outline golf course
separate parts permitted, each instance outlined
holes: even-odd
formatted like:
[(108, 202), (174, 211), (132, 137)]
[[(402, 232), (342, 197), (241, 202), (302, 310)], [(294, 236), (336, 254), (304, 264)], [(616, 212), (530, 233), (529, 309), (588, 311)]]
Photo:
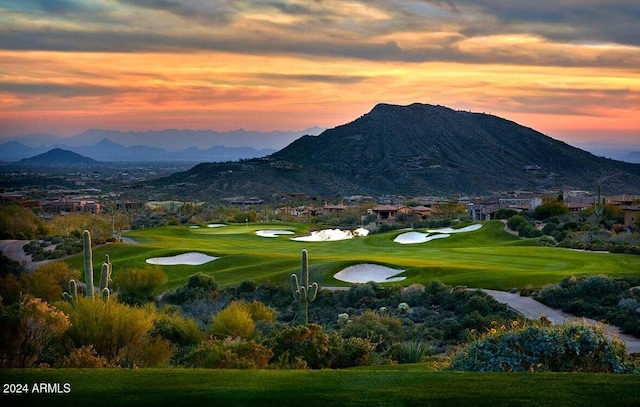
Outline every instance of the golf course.
[[(125, 269), (148, 267), (148, 259), (183, 255), (189, 252), (216, 258), (201, 264), (169, 264), (159, 265), (168, 278), (166, 288), (171, 289), (185, 283), (190, 275), (199, 272), (213, 276), (221, 287), (234, 285), (246, 280), (267, 281), (277, 284), (289, 284), (289, 276), (299, 270), (301, 249), (308, 249), (311, 278), (323, 287), (349, 286), (349, 283), (335, 279), (334, 275), (347, 267), (362, 264), (374, 264), (404, 271), (395, 277), (404, 277), (400, 282), (387, 284), (425, 284), (435, 279), (451, 286), (462, 285), (469, 287), (505, 290), (513, 288), (540, 288), (548, 284), (556, 283), (566, 276), (582, 276), (605, 274), (611, 277), (636, 276), (640, 273), (640, 256), (575, 250), (537, 245), (537, 239), (521, 239), (505, 231), (501, 221), (488, 221), (461, 233), (441, 233), (429, 230), (431, 236), (443, 237), (421, 243), (401, 244), (393, 240), (410, 231), (404, 230), (358, 236), (337, 240), (297, 241), (295, 237), (308, 236), (313, 231), (330, 229), (314, 224), (292, 223), (254, 223), (209, 227), (169, 226), (131, 231), (125, 235), (129, 242), (104, 245), (94, 250), (94, 257), (98, 259), (109, 253), (115, 274)], [(83, 257), (77, 256), (66, 261), (73, 267), (81, 269)], [(425, 229), (416, 232), (428, 233)]]

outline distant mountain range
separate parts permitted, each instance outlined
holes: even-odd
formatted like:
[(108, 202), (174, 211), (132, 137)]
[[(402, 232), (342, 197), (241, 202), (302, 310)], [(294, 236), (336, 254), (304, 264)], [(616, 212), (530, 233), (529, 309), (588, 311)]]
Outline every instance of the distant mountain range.
[(0, 161), (17, 161), (44, 153), (54, 148), (72, 151), (99, 161), (170, 161), (215, 162), (233, 161), (266, 156), (289, 144), (303, 135), (317, 135), (323, 130), (316, 127), (298, 132), (272, 132), (266, 133), (241, 130), (223, 133), (211, 131), (172, 130), (137, 132), (122, 132), (106, 130), (89, 130), (71, 138), (65, 138), (44, 134), (35, 134), (7, 139), (7, 142), (0, 144)]
[(640, 151), (633, 151), (635, 152), (631, 152), (624, 156), (624, 161), (632, 163), (640, 163)]
[(187, 171), (157, 180), (152, 185), (168, 194), (175, 193), (192, 197), (269, 196), (274, 194), (301, 193), (318, 196), (372, 195), (379, 194), (420, 195), (485, 194), (515, 190), (557, 191), (566, 189), (595, 190), (601, 182), (603, 193), (640, 193), (640, 165), (627, 163), (599, 157), (511, 121), (492, 115), (453, 110), (447, 107), (419, 104), (404, 106), (381, 104), (376, 106), (367, 114), (350, 123), (325, 131), (317, 137), (301, 137), (283, 149), (267, 157), (235, 163), (202, 163)]

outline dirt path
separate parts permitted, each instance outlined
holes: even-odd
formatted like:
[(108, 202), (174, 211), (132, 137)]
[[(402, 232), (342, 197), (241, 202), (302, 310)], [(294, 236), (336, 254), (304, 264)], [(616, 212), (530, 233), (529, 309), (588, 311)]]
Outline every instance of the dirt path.
[(32, 256), (25, 253), (23, 247), (30, 241), (26, 240), (0, 240), (0, 250), (4, 255), (13, 260), (23, 264), (27, 272), (33, 271), (41, 265), (54, 261), (55, 260), (45, 260), (37, 262), (32, 261)]
[(621, 333), (619, 328), (611, 325), (604, 324), (594, 320), (573, 316), (556, 309), (551, 308), (542, 304), (530, 297), (523, 297), (519, 295), (501, 291), (483, 289), (483, 291), (490, 295), (499, 302), (506, 304), (511, 308), (528, 318), (533, 319), (538, 319), (543, 315), (547, 317), (552, 323), (558, 324), (567, 321), (585, 321), (587, 324), (603, 326), (610, 337), (617, 337), (626, 343), (627, 353), (640, 353), (640, 339)]

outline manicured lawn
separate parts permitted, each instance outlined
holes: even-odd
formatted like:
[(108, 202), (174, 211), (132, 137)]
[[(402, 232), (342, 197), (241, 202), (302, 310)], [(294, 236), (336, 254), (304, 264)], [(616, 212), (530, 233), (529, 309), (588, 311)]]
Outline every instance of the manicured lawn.
[[(163, 227), (130, 232), (127, 236), (136, 240), (139, 244), (119, 244), (107, 245), (94, 250), (94, 263), (97, 269), (105, 253), (110, 253), (115, 272), (132, 267), (144, 267), (146, 258), (180, 254), (186, 252), (195, 251), (222, 258), (200, 266), (161, 266), (169, 278), (166, 289), (185, 283), (187, 277), (197, 272), (214, 275), (220, 286), (234, 285), (248, 279), (259, 282), (267, 280), (279, 284), (288, 284), (290, 274), (299, 271), (300, 252), (304, 247), (308, 250), (312, 278), (323, 286), (349, 285), (333, 279), (334, 274), (347, 266), (360, 263), (375, 263), (406, 270), (403, 285), (418, 283), (424, 284), (434, 279), (450, 285), (507, 290), (513, 287), (523, 288), (529, 286), (538, 287), (557, 282), (567, 275), (581, 276), (605, 273), (610, 276), (640, 275), (640, 256), (576, 251), (566, 249), (536, 246), (534, 240), (522, 240), (503, 231), (503, 223), (491, 220), (478, 231), (454, 234), (447, 238), (419, 244), (403, 245), (393, 242), (394, 237), (405, 231), (397, 231), (341, 241), (327, 242), (299, 242), (290, 240), (288, 235), (275, 238), (259, 238), (254, 232), (263, 229), (287, 229), (303, 236), (309, 232), (310, 225), (295, 223), (263, 223), (232, 225), (226, 227), (193, 229), (183, 226)], [(82, 257), (78, 256), (67, 261), (75, 268), (82, 269)]]
[(518, 374), (442, 372), (434, 372), (421, 365), (400, 365), (394, 366), (342, 370), (288, 371), (149, 369), (134, 370), (120, 369), (95, 369), (0, 370), (0, 380), (3, 386), (8, 383), (26, 383), (30, 389), (36, 383), (69, 383), (69, 394), (34, 394), (15, 396), (3, 394), (0, 398), (2, 405), (13, 406), (112, 406), (116, 405), (155, 406), (259, 406), (263, 405), (298, 406), (388, 406), (610, 406), (640, 406), (640, 375), (522, 373)]

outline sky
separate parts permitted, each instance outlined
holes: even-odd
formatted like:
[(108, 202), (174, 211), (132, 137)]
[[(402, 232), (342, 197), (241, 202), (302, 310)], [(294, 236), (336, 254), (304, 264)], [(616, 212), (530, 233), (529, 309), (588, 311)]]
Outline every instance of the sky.
[(628, 144), (640, 142), (640, 3), (636, 0), (551, 0), (522, 1), (496, 0), (273, 0), (255, 1), (221, 0), (0, 0), (0, 138), (40, 132), (67, 137), (91, 128), (131, 130), (187, 129), (285, 131), (317, 127), (330, 128), (355, 120), (379, 103), (406, 104), (418, 102), (498, 115), (574, 145), (582, 143)]

